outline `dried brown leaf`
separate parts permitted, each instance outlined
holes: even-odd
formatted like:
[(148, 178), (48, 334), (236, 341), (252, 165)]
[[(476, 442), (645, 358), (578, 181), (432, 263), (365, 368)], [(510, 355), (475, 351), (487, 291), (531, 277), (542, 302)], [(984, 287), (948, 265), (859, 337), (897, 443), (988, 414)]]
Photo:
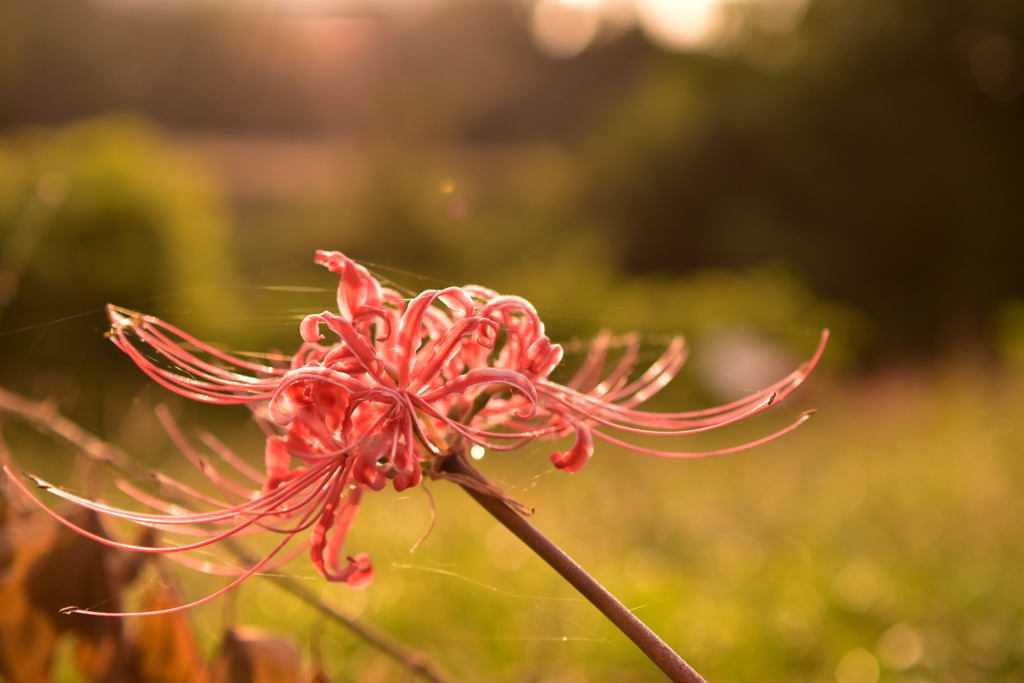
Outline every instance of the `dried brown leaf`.
[[(120, 606), (120, 594), (138, 571), (137, 560), (73, 532), (40, 513), (18, 514), (5, 506), (0, 535), (0, 604), (5, 606), (0, 612), (0, 674), (13, 683), (36, 683), (49, 680), (52, 658), (58, 635), (71, 631), (77, 636), (76, 660), (81, 672), (94, 683), (136, 681), (134, 650), (125, 639), (121, 619), (98, 619), (59, 613), (63, 607), (105, 605), (116, 611)], [(100, 536), (106, 536), (96, 514), (79, 509), (68, 515), (75, 523)]]
[[(138, 634), (135, 641), (141, 683), (209, 683), (209, 675), (205, 668), (187, 614), (177, 613), (148, 616), (138, 619)], [(142, 611), (155, 611), (176, 607), (182, 603), (175, 590), (168, 586), (148, 591), (142, 601)]]
[(301, 661), (299, 648), (293, 641), (254, 629), (241, 628), (227, 631), (222, 646), (213, 666), (212, 677), (213, 683), (298, 683), (303, 679), (300, 675)]

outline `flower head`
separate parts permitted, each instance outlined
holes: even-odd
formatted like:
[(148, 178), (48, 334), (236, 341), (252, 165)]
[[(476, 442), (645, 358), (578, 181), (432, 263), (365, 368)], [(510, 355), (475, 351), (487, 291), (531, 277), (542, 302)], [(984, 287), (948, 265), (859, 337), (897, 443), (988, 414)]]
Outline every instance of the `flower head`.
[(631, 445), (612, 434), (683, 435), (713, 430), (760, 412), (792, 392), (810, 372), (822, 353), (826, 335), (811, 361), (768, 388), (725, 406), (693, 412), (655, 413), (636, 409), (675, 376), (687, 357), (683, 339), (677, 336), (653, 365), (634, 377), (640, 344), (635, 336), (628, 337), (624, 353), (607, 373), (604, 369), (612, 339), (606, 331), (597, 337), (575, 377), (561, 385), (548, 377), (562, 359), (563, 349), (548, 338), (539, 315), (528, 301), (477, 286), (427, 290), (409, 300), (383, 285), (363, 267), (338, 252), (317, 252), (316, 261), (340, 276), (336, 312), (306, 316), (299, 327), (303, 345), (281, 366), (258, 363), (217, 349), (160, 320), (110, 305), (111, 339), (157, 382), (186, 397), (214, 404), (251, 404), (258, 419), (273, 427), (265, 446), (265, 474), (254, 470), (210, 436), (206, 444), (259, 486), (259, 490), (242, 487), (216, 470), (198, 454), (165, 414), (161, 418), (183, 453), (199, 465), (220, 489), (222, 499), (206, 496), (164, 476), (163, 482), (212, 507), (210, 512), (192, 513), (123, 484), (124, 488), (157, 513), (121, 511), (42, 484), (61, 497), (103, 513), (161, 529), (200, 536), (200, 541), (170, 547), (134, 548), (145, 552), (182, 554), (234, 535), (271, 531), (283, 536), (275, 551), (251, 568), (236, 571), (181, 557), (183, 562), (207, 571), (238, 574), (227, 590), (249, 575), (292, 557), (278, 554), (295, 535), (306, 533), (312, 562), (323, 577), (361, 589), (373, 579), (373, 569), (365, 552), (342, 561), (342, 547), (365, 490), (379, 491), (389, 483), (399, 491), (418, 485), (425, 470), (440, 477), (435, 462), (466, 446), (509, 451), (537, 439), (574, 435), (573, 446), (550, 456), (556, 468), (578, 473), (593, 454), (595, 439), (657, 456), (687, 458), (733, 452), (763, 443), (797, 427), (806, 416), (778, 432), (752, 442), (709, 453), (668, 452)]

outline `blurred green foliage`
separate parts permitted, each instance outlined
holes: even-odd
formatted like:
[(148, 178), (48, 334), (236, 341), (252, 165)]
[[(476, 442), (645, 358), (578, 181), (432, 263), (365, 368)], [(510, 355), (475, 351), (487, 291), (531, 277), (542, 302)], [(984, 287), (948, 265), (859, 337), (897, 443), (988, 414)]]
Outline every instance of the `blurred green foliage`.
[[(519, 3), (445, 2), (403, 21), (385, 13), (291, 15), (229, 6), (152, 9), (79, 0), (1, 1), (0, 10), (8, 18), (0, 79), (0, 124), (52, 123), (117, 108), (140, 112), (175, 130), (225, 135), (301, 136), (327, 145), (340, 138), (361, 148), (354, 160), (364, 201), (353, 213), (302, 211), (303, 190), (278, 208), (292, 248), (304, 254), (331, 238), (356, 256), (425, 273), (453, 268), (449, 233), (488, 263), (487, 247), (504, 244), (521, 264), (565, 251), (559, 245), (592, 243), (612, 267), (635, 274), (780, 264), (819, 294), (865, 311), (890, 338), (868, 348), (878, 358), (945, 348), (937, 339), (990, 342), (1000, 301), (1024, 294), (1018, 263), (1024, 207), (1018, 161), (1024, 154), (1024, 16), (1017, 0), (911, 2), (895, 7), (881, 0), (814, 0), (794, 32), (779, 32), (753, 3), (735, 5), (742, 39), (722, 45), (717, 54), (672, 54), (653, 49), (635, 33), (606, 40), (571, 60), (548, 60), (531, 47)], [(476, 155), (470, 181), (499, 174), (509, 151), (546, 146), (564, 156), (557, 170), (543, 160), (519, 173), (552, 190), (546, 205), (517, 203), (519, 186), (495, 184), (483, 204), (464, 197), (465, 230), (436, 231), (428, 194), (446, 176), (427, 172), (461, 153)], [(246, 234), (265, 223), (265, 202), (241, 207)], [(254, 254), (261, 243), (245, 239), (238, 248)]]
[(1013, 299), (1004, 303), (999, 312), (998, 319), (998, 332), (1004, 358), (1017, 368), (1024, 368), (1024, 300)]
[(18, 269), (19, 288), (29, 293), (32, 299), (18, 301), (14, 292), (11, 316), (25, 316), (24, 308), (46, 309), (48, 316), (79, 312), (104, 301), (132, 302), (178, 291), (203, 327), (216, 328), (217, 313), (228, 310), (234, 302), (226, 292), (209, 287), (233, 276), (229, 243), (230, 217), (213, 179), (201, 164), (172, 150), (154, 127), (134, 118), (113, 118), (82, 122), (57, 131), (25, 129), (0, 139), (0, 239), (5, 242), (4, 265)]
[[(779, 31), (756, 2), (729, 5), (744, 29), (712, 54), (672, 54), (655, 49), (635, 31), (605, 37), (574, 60), (548, 60), (529, 43), (527, 10), (521, 2), (446, 1), (403, 18), (367, 9), (278, 12), (265, 5), (177, 5), (156, 11), (147, 5), (76, 0), (0, 0), (4, 38), (0, 61), (0, 126), (58, 122), (121, 108), (139, 112), (178, 132), (230, 138), (302, 140), (315, 147), (342, 141), (360, 152), (333, 162), (357, 164), (364, 201), (352, 203), (347, 171), (318, 185), (334, 186), (334, 204), (299, 187), (277, 206), (235, 194), (244, 232), (236, 248), (255, 255), (272, 224), (271, 239), (292, 254), (332, 245), (377, 263), (448, 277), (483, 270), (493, 244), (524, 270), (550, 255), (578, 254), (579, 243), (591, 243), (613, 269), (635, 275), (714, 268), (748, 269), (776, 263), (822, 296), (866, 312), (883, 336), (866, 345), (875, 360), (946, 350), (949, 342), (992, 343), (996, 313), (1003, 300), (1024, 296), (1024, 281), (1015, 256), (1022, 251), (1024, 126), (1024, 13), (1018, 0), (919, 0), (894, 6), (889, 0), (812, 0), (794, 31)], [(520, 169), (516, 176), (551, 186), (549, 199), (524, 203), (510, 177), (498, 178), (510, 150), (553, 149), (563, 159)], [(433, 191), (446, 177), (448, 160), (475, 154), (470, 177), (454, 180), (491, 186), (483, 202), (464, 196), (465, 208), (445, 207)], [(432, 201), (440, 212), (465, 212), (464, 228), (441, 231), (423, 220)], [(253, 158), (268, 176), (293, 173)]]

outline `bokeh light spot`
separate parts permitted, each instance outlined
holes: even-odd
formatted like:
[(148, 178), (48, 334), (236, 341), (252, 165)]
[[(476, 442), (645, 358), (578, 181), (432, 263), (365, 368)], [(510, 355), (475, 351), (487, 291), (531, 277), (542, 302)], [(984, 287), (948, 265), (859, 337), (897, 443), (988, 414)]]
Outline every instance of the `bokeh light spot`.
[(921, 636), (912, 628), (904, 623), (898, 623), (890, 628), (881, 636), (876, 649), (879, 658), (886, 667), (895, 670), (905, 670), (918, 662), (923, 654), (923, 644)]
[(837, 574), (834, 583), (835, 590), (844, 606), (856, 612), (866, 612), (878, 599), (880, 592), (879, 580), (876, 569), (865, 563), (855, 562), (847, 565)]
[(530, 25), (532, 36), (538, 48), (550, 57), (564, 59), (576, 56), (590, 44), (597, 34), (601, 21), (599, 9), (595, 4), (578, 0), (539, 0), (533, 7)]
[(846, 654), (839, 663), (836, 670), (836, 678), (839, 683), (876, 683), (879, 678), (880, 669), (877, 659), (869, 652), (862, 648), (857, 648)]
[(720, 0), (638, 0), (637, 9), (640, 26), (652, 41), (667, 49), (676, 50), (697, 50), (710, 46), (724, 26), (724, 18)]
[(750, 578), (760, 569), (763, 563), (764, 555), (761, 545), (758, 540), (749, 534), (741, 533), (734, 533), (722, 537), (716, 545), (715, 550), (716, 560), (719, 568), (724, 574), (739, 580)]

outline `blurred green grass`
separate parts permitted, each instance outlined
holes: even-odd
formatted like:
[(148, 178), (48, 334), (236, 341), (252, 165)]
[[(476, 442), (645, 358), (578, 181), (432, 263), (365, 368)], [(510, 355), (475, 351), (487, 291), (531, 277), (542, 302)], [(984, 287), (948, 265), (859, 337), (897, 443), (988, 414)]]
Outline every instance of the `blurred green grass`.
[[(750, 452), (693, 461), (671, 461), (601, 446), (589, 465), (576, 476), (554, 471), (547, 461), (551, 442), (510, 454), (488, 453), (479, 466), (514, 497), (537, 508), (533, 522), (634, 610), (711, 682), (971, 683), (1024, 681), (1024, 508), (1019, 491), (1024, 480), (1024, 434), (1020, 419), (1023, 377), (964, 361), (926, 372), (890, 372), (849, 383), (816, 374), (794, 398), (760, 419), (702, 442), (706, 447), (762, 434), (811, 405), (820, 413), (799, 431)], [(428, 481), (436, 508), (437, 524), (415, 552), (409, 552), (430, 525), (430, 502), (422, 490), (368, 494), (346, 546), (346, 552), (368, 551), (378, 568), (375, 584), (361, 593), (325, 583), (302, 557), (288, 569), (319, 590), (324, 600), (383, 629), (425, 653), (459, 680), (529, 682), (658, 681), (660, 674), (588, 604), (453, 485)], [(190, 613), (208, 652), (216, 646), (224, 622), (257, 626), (321, 644), (326, 670), (337, 681), (401, 681), (404, 672), (350, 634), (328, 624), (267, 581), (254, 577), (231, 597)], [(256, 430), (225, 423), (221, 435), (255, 462), (261, 450)], [(19, 456), (28, 469), (61, 469), (52, 456), (14, 435)], [(182, 569), (177, 575), (187, 597), (198, 599), (220, 582)], [(191, 476), (174, 458), (164, 465), (172, 474)], [(194, 430), (194, 415), (184, 414), (183, 427)]]

